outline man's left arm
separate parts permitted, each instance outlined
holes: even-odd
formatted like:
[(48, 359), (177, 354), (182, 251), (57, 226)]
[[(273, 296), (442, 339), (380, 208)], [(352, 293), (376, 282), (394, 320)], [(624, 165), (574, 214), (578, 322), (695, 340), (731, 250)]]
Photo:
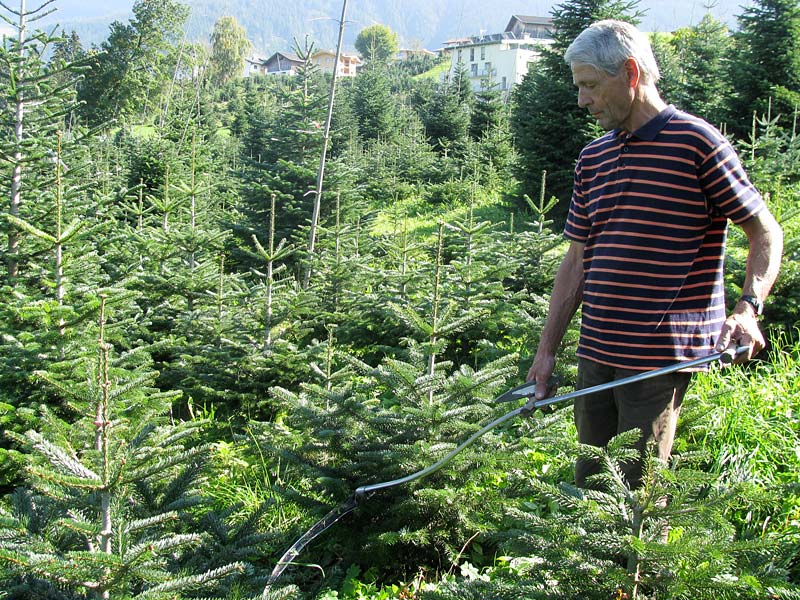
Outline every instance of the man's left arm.
[[(742, 289), (742, 296), (751, 296), (763, 304), (778, 275), (783, 248), (783, 234), (780, 226), (768, 210), (764, 208), (756, 215), (740, 224), (749, 241), (749, 249), (744, 283)], [(737, 357), (736, 362), (745, 362), (760, 352), (765, 347), (765, 341), (758, 325), (756, 310), (751, 303), (739, 300), (723, 325), (716, 347), (717, 351), (724, 351), (732, 342), (739, 346), (750, 346), (750, 351)]]

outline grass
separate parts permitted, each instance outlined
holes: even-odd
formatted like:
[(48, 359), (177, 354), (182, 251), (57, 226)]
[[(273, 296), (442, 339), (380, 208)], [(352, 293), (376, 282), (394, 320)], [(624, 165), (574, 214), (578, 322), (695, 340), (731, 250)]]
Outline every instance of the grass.
[(428, 70), (413, 77), (416, 79), (432, 79), (438, 82), (442, 79), (445, 74), (449, 72), (451, 64), (449, 60), (443, 62)]
[(800, 342), (791, 342), (782, 336), (773, 341), (773, 349), (769, 355), (751, 365), (739, 368), (718, 369), (697, 377), (689, 402), (689, 410), (686, 416), (687, 442), (712, 453), (713, 457), (712, 471), (733, 479), (746, 479), (766, 485), (772, 485), (796, 481), (800, 472), (800, 371)]
[[(439, 222), (452, 223), (469, 219), (469, 202), (465, 200), (457, 203), (433, 203), (421, 196), (416, 195), (394, 202), (379, 212), (372, 225), (372, 234), (378, 236), (396, 234), (405, 228), (412, 239), (434, 239)], [(500, 193), (484, 193), (480, 196), (476, 196), (473, 204), (474, 218), (476, 222), (487, 221), (508, 226), (509, 216), (512, 210)], [(519, 224), (514, 227), (519, 230)]]

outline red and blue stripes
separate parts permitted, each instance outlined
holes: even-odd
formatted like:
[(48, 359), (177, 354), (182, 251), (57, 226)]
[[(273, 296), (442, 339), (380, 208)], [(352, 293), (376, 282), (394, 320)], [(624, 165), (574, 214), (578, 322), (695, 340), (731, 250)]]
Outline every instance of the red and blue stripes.
[(727, 219), (740, 224), (764, 208), (763, 199), (748, 179), (733, 148), (724, 136), (709, 124), (670, 106), (632, 135), (617, 129), (590, 143), (581, 153), (575, 172), (574, 191), (564, 236), (585, 244), (584, 259), (585, 276), (579, 356), (605, 364), (633, 370), (648, 370), (710, 354), (725, 317), (723, 273)]

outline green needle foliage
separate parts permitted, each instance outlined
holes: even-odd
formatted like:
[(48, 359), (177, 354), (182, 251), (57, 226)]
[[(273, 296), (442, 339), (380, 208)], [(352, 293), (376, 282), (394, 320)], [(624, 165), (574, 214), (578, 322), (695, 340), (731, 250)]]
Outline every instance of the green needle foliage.
[(730, 516), (746, 506), (753, 510), (766, 509), (778, 501), (775, 492), (745, 481), (729, 485), (687, 464), (664, 465), (651, 455), (647, 459), (642, 488), (632, 491), (624, 481), (620, 464), (633, 458), (636, 451), (630, 448), (640, 433), (634, 430), (616, 437), (606, 449), (578, 446), (577, 455), (599, 461), (603, 468), (592, 484), (599, 489), (583, 490), (569, 485), (533, 480), (537, 501), (509, 511), (518, 526), (498, 534), (508, 555), (526, 557), (517, 561), (518, 570), (524, 573), (527, 584), (539, 589), (529, 597), (542, 598), (570, 597), (607, 598), (619, 590), (630, 598), (763, 598), (766, 593), (795, 598), (799, 590), (787, 582), (787, 565), (795, 549), (781, 536), (771, 535), (752, 537), (738, 533)]
[(564, 63), (563, 55), (571, 41), (585, 28), (596, 20), (614, 18), (637, 23), (641, 14), (636, 0), (568, 0), (554, 7), (553, 13), (554, 45), (543, 49), (541, 60), (533, 64), (521, 83), (512, 92), (511, 128), (516, 137), (520, 158), (517, 168), (517, 176), (522, 185), (521, 191), (534, 198), (542, 170), (550, 174), (552, 193), (562, 201), (554, 217), (562, 222), (566, 215), (573, 180), (572, 167), (581, 149), (596, 133), (586, 110), (577, 106), (576, 97), (569, 66)]
[[(463, 367), (448, 374), (445, 363), (439, 363), (433, 374), (428, 373), (429, 363), (423, 349), (412, 343), (409, 362), (388, 358), (376, 369), (347, 357), (350, 367), (361, 374), (359, 379), (323, 387), (307, 383), (299, 394), (276, 388), (273, 393), (282, 400), (288, 414), (283, 421), (300, 437), (292, 449), (272, 448), (270, 454), (279, 453), (290, 480), (297, 481), (296, 493), (288, 489), (281, 494), (317, 515), (332, 503), (343, 500), (360, 485), (398, 479), (429, 466), (497, 414), (495, 408), (481, 401), (496, 394), (505, 379), (515, 370), (513, 355), (476, 371)], [(407, 488), (391, 489), (366, 499), (351, 528), (359, 533), (357, 543), (340, 538), (344, 532), (331, 533), (337, 551), (367, 568), (382, 569), (403, 557), (422, 554), (429, 565), (447, 565), (457, 556), (465, 541), (483, 528), (474, 517), (498, 512), (499, 506), (491, 506), (481, 493), (461, 495), (464, 484), (479, 489), (485, 485), (484, 476), (474, 465), (488, 461), (477, 458), (481, 450), (470, 448), (443, 470)], [(488, 434), (483, 443), (498, 443), (500, 433)]]
[(38, 375), (81, 417), (72, 424), (63, 421), (43, 407), (40, 430), (13, 436), (29, 450), (25, 470), (30, 491), (18, 491), (10, 508), (3, 507), (0, 558), (5, 589), (16, 599), (52, 586), (65, 591), (66, 597), (134, 595), (143, 598), (168, 598), (176, 590), (197, 588), (245, 569), (245, 563), (233, 562), (200, 572), (186, 571), (180, 558), (203, 541), (200, 533), (183, 529), (183, 514), (204, 504), (198, 491), (206, 446), (195, 441), (202, 423), (170, 423), (164, 416), (176, 394), (159, 392), (151, 387), (156, 374), (148, 370), (143, 348), (114, 358), (105, 337), (105, 298), (100, 307), (99, 341), (95, 359), (68, 361)]
[(797, 36), (800, 31), (800, 4), (795, 0), (759, 0), (744, 9), (738, 17), (739, 30), (734, 37), (735, 43), (735, 58), (729, 75), (737, 92), (731, 95), (731, 128), (739, 134), (746, 135), (754, 114), (761, 116), (767, 113), (769, 104), (773, 104), (775, 116), (780, 115), (783, 126), (791, 128), (792, 117), (800, 99), (800, 43)]
[[(313, 256), (307, 246), (329, 76), (312, 65), (315, 43), (309, 39), (294, 48), (302, 60), (295, 75), (229, 77), (242, 43), (231, 53), (230, 69), (215, 69), (200, 46), (180, 39), (186, 8), (174, 0), (135, 1), (131, 23), (113, 23), (106, 41), (85, 52), (76, 34), (63, 41), (27, 28), (22, 40), (10, 36), (0, 49), (0, 598), (795, 598), (800, 577), (796, 82), (796, 0), (762, 0), (743, 11), (740, 34), (730, 34), (709, 17), (694, 28), (657, 35), (668, 99), (719, 121), (748, 105), (750, 112), (727, 124), (752, 178), (787, 233), (782, 276), (768, 302), (764, 326), (772, 331), (773, 352), (758, 363), (698, 376), (685, 404), (674, 461), (649, 468), (645, 488), (629, 491), (619, 477), (618, 462), (631, 457), (624, 436), (607, 449), (576, 448), (569, 407), (493, 429), (429, 477), (372, 493), (299, 555), (275, 588), (263, 595), (266, 577), (284, 549), (358, 487), (402, 478), (430, 466), (511, 407), (488, 402), (512, 382), (520, 383), (533, 358), (564, 244), (558, 225), (581, 144), (597, 132), (576, 101), (562, 53), (574, 36), (594, 19), (612, 16), (636, 18), (637, 2), (569, 0), (553, 12), (557, 40), (508, 99), (489, 89), (473, 95), (464, 76), (444, 83), (425, 61), (371, 65), (339, 86)], [(726, 297), (739, 297), (747, 237), (733, 227), (728, 248)], [(579, 451), (607, 465), (592, 492), (570, 487), (573, 460)], [(577, 327), (569, 327), (556, 369), (566, 385), (574, 379)], [(1, 8), (19, 34), (52, 5)], [(96, 318), (103, 304), (109, 318), (100, 329)]]

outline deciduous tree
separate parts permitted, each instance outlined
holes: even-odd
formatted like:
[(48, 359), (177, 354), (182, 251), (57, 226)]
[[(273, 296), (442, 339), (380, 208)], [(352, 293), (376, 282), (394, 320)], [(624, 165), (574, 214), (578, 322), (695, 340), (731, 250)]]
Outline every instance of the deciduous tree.
[(109, 37), (93, 52), (94, 64), (80, 90), (79, 98), (85, 103), (83, 114), (90, 124), (98, 124), (117, 118), (146, 115), (148, 107), (156, 106), (159, 94), (172, 78), (177, 58), (177, 44), (182, 35), (182, 27), (188, 15), (188, 7), (174, 0), (138, 0), (133, 6), (134, 17), (128, 25), (115, 20), (111, 25)]
[(388, 27), (384, 25), (376, 24), (360, 31), (355, 42), (355, 47), (364, 59), (371, 62), (387, 62), (395, 56), (398, 50), (398, 41), (397, 34)]
[(222, 16), (216, 21), (211, 37), (211, 43), (212, 47), (210, 60), (211, 80), (215, 85), (222, 85), (243, 73), (244, 65), (244, 60), (251, 47), (251, 43), (247, 38), (246, 31), (233, 16)]

